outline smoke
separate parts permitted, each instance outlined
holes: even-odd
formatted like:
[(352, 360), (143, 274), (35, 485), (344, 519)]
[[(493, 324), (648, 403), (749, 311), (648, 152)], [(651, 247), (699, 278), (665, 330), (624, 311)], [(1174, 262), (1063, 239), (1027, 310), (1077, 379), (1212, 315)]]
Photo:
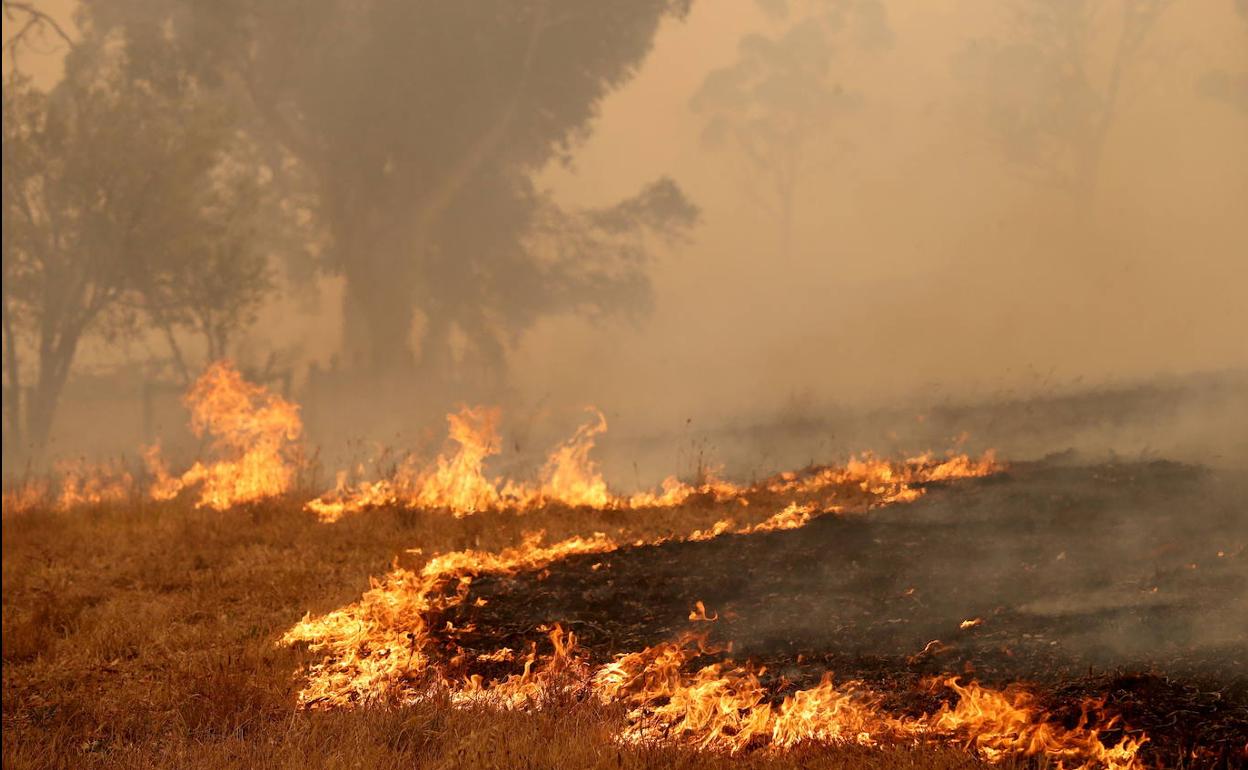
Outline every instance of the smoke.
[[(500, 403), (508, 448), (497, 461), (522, 465), (567, 432), (587, 404), (602, 408), (612, 427), (601, 443), (607, 477), (627, 485), (713, 461), (745, 475), (870, 447), (883, 452), (945, 447), (967, 431), (971, 443), (1030, 458), (1070, 448), (1089, 454), (1165, 455), (1218, 464), (1242, 462), (1248, 413), (1244, 371), (1248, 228), (1236, 203), (1248, 197), (1248, 143), (1243, 110), (1209, 83), (1234, 83), (1248, 68), (1248, 31), (1231, 2), (1168, 5), (1120, 59), (1131, 32), (1116, 10), (1089, 16), (1085, 49), (1070, 55), (1077, 77), (1059, 78), (1041, 20), (1046, 3), (762, 3), (696, 2), (688, 16), (666, 15), (637, 71), (608, 94), (567, 152), (532, 174), (534, 189), (568, 211), (604, 210), (658, 178), (672, 177), (701, 213), (687, 239), (653, 244), (651, 312), (594, 320), (571, 311), (546, 315), (510, 340), (500, 386), (486, 386), (461, 345), (450, 344), (451, 386), (417, 377), (345, 390), (314, 390), (307, 366), (346, 369), (342, 278), (323, 274), (311, 283), (286, 280), (233, 351), (246, 368), (277, 358), (291, 373), (288, 395), (303, 403), (310, 439), (324, 448), (327, 465), (374, 451), (372, 442), (418, 449), (437, 441), (442, 415), (463, 401)], [(798, 94), (815, 93), (814, 78), (853, 105), (804, 128), (791, 212), (778, 216), (772, 191), (776, 161), (760, 166), (740, 142), (708, 140), (713, 115), (695, 98), (714, 77), (770, 50), (765, 41), (810, 41), (818, 44), (766, 61)], [(69, 388), (54, 434), (59, 452), (126, 451), (151, 438), (184, 439), (176, 396), (162, 391), (138, 404), (132, 389), (119, 387), (118, 408), (101, 411), (102, 389), (79, 380)], [(91, 338), (79, 353), (78, 372), (98, 371), (149, 354), (160, 342)], [(772, 100), (772, 113), (795, 108)], [(874, 9), (858, 18), (848, 7)]]
[[(707, 70), (731, 62), (737, 38), (765, 23), (740, 9), (698, 7), (686, 23), (663, 28), (646, 68), (604, 107), (603, 116), (572, 170), (552, 172), (552, 182), (567, 196), (591, 195), (644, 176), (651, 165), (671, 168), (705, 213), (695, 246), (672, 255), (659, 267), (657, 314), (639, 329), (602, 330), (552, 323), (516, 356), (515, 372), (527, 390), (624, 405), (634, 413), (680, 417), (766, 411), (793, 394), (812, 392), (817, 401), (867, 403), (980, 397), (1003, 391), (1038, 394), (1057, 386), (1108, 384), (1163, 374), (1242, 367), (1248, 356), (1233, 330), (1248, 327), (1248, 313), (1236, 297), (1248, 266), (1238, 255), (1248, 241), (1248, 229), (1229, 204), (1248, 191), (1248, 150), (1241, 113), (1201, 96), (1192, 84), (1206, 71), (1244, 66), (1245, 36), (1228, 4), (1167, 8), (1128, 75), (1132, 85), (1109, 129), (1096, 198), (1087, 204), (1024, 178), (1034, 170), (1006, 162), (996, 139), (975, 116), (977, 96), (953, 63), (973, 41), (984, 38), (1020, 43), (1001, 4), (958, 4), (957, 8), (888, 5), (895, 43), (888, 52), (839, 58), (837, 74), (864, 97), (861, 111), (845, 124), (828, 127), (850, 145), (836, 160), (809, 171), (800, 188), (792, 257), (777, 258), (774, 223), (753, 204), (737, 158), (705, 147), (685, 101)], [(1102, 28), (1087, 59), (1090, 76), (1105, 78), (1115, 31)], [(570, 374), (553, 383), (544, 373)]]

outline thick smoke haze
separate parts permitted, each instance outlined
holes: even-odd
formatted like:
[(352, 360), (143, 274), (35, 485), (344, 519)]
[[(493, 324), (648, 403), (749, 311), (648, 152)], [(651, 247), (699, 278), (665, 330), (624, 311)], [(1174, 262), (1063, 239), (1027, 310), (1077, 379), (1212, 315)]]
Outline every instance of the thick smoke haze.
[[(613, 206), (657, 178), (670, 177), (699, 212), (697, 223), (671, 242), (647, 237), (650, 306), (593, 321), (571, 304), (518, 331), (505, 351), (505, 373), (497, 387), (479, 387), (461, 341), (450, 344), (454, 386), (430, 385), (417, 373), (354, 400), (306, 405), (311, 439), (325, 447), (359, 439), (418, 444), (442, 433), (440, 416), (462, 399), (501, 403), (518, 447), (566, 434), (585, 404), (602, 408), (612, 425), (604, 444), (611, 474), (630, 482), (648, 435), (668, 437), (663, 462), (711, 451), (737, 469), (782, 461), (765, 443), (787, 443), (784, 461), (808, 453), (947, 442), (966, 430), (975, 445), (997, 445), (1034, 455), (1062, 449), (1184, 453), (1203, 460), (1248, 456), (1236, 435), (1248, 430), (1245, 389), (1248, 265), (1248, 119), (1243, 88), (1248, 72), (1248, 11), (1231, 0), (1165, 3), (1136, 46), (1125, 45), (1136, 3), (1076, 3), (1047, 15), (1028, 2), (765, 3), (723, 0), (664, 17), (636, 70), (602, 98), (595, 115), (566, 150), (531, 175), (534, 185), (567, 210)], [(308, 394), (308, 367), (346, 368), (342, 277), (322, 273), (308, 279), (281, 268), (278, 285), (230, 352), (245, 365), (259, 367), (274, 354), (289, 370), (291, 395)], [(778, 147), (797, 172), (781, 212), (776, 161), (760, 164), (750, 147), (718, 131), (715, 82), (759, 53), (774, 65), (771, 106), (789, 133)], [(72, 379), (52, 434), (61, 451), (131, 451), (141, 438), (184, 435), (174, 397), (152, 418), (133, 399), (100, 420), (101, 393)], [(1160, 415), (1146, 403), (1112, 426), (1087, 419), (1101, 407), (1051, 407), (1063, 416), (1039, 438), (1034, 424), (948, 410), (955, 405), (1048, 399), (1139, 386), (1173, 394)], [(86, 339), (74, 366), (80, 377), (164, 353), (160, 338)], [(24, 54), (35, 80), (55, 84), (61, 64), (54, 43)], [(831, 7), (839, 9), (817, 40), (787, 35)], [(783, 424), (787, 440), (742, 432), (741, 425)], [(819, 87), (841, 102), (824, 113), (810, 103)], [(776, 115), (750, 112), (737, 130), (754, 130)], [(73, 5), (48, 3), (48, 12), (70, 25)], [(497, 212), (478, 212), (477, 227), (488, 229)]]
[[(548, 179), (565, 197), (609, 196), (658, 168), (668, 168), (705, 211), (694, 245), (668, 256), (656, 267), (657, 313), (641, 329), (607, 333), (566, 324), (534, 337), (516, 359), (515, 372), (528, 388), (629, 401), (639, 410), (663, 409), (684, 397), (688, 408), (757, 409), (797, 391), (832, 400), (887, 400), (925, 391), (984, 394), (1003, 389), (1039, 390), (1079, 379), (1093, 382), (1248, 365), (1248, 308), (1240, 295), (1248, 277), (1248, 227), (1239, 202), (1248, 197), (1248, 145), (1243, 114), (1206, 99), (1195, 86), (1206, 72), (1248, 64), (1248, 38), (1229, 4), (1175, 4), (1166, 11), (1112, 128), (1095, 208), (1077, 231), (1059, 194), (1027, 184), (1000, 161), (994, 141), (963, 112), (967, 98), (951, 63), (968, 40), (992, 34), (1010, 20), (1000, 3), (891, 4), (894, 45), (887, 51), (851, 58), (837, 69), (865, 100), (846, 125), (829, 127), (849, 146), (801, 183), (792, 256), (778, 259), (774, 224), (743, 192), (751, 181), (731, 154), (706, 149), (687, 99), (709, 69), (732, 62), (738, 38), (762, 22), (747, 3), (697, 7), (689, 20), (664, 27), (649, 61), (633, 83), (607, 101), (595, 131), (569, 170), (552, 169)], [(555, 385), (544, 381), (552, 369), (579, 374)]]

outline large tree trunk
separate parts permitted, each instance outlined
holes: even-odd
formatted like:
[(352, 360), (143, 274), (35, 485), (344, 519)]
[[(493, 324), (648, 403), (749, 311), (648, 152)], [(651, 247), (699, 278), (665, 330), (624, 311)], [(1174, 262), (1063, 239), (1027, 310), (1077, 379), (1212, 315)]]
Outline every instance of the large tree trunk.
[(17, 346), (17, 339), (10, 312), (7, 296), (3, 303), (2, 312), (4, 356), (4, 417), (3, 450), (5, 455), (24, 451), (24, 443), (21, 376)]
[(47, 447), (60, 399), (67, 381), (80, 336), (80, 332), (64, 331), (57, 335), (45, 333), (40, 348), (38, 377), (28, 405), (27, 414), (26, 434), (36, 457), (41, 456)]
[(346, 366), (375, 375), (388, 376), (410, 371), (414, 360), (411, 349), (411, 332), (415, 312), (413, 292), (408, 275), (410, 269), (399, 265), (382, 263), (399, 260), (379, 260), (358, 256), (345, 263), (346, 290), (344, 297), (344, 349)]
[[(348, 287), (344, 301), (344, 344), (348, 365), (367, 366), (375, 373), (384, 375), (409, 369), (414, 362), (410, 346), (412, 322), (415, 316), (415, 279), (422, 256), (435, 244), (437, 229), (444, 214), (472, 177), (488, 164), (506, 138), (525, 95), (542, 34), (547, 25), (545, 1), (537, 2), (523, 59), (519, 62), (517, 80), (510, 99), (497, 120), (490, 123), (428, 188), (412, 210), (396, 212), (406, 224), (396, 228), (395, 221), (377, 218), (375, 209), (350, 212), (339, 235), (340, 248), (346, 249), (342, 263)], [(443, 366), (442, 341), (431, 329), (425, 335), (437, 352), (432, 358), (422, 353), (422, 370)], [(445, 377), (450, 370), (437, 368), (431, 373)]]

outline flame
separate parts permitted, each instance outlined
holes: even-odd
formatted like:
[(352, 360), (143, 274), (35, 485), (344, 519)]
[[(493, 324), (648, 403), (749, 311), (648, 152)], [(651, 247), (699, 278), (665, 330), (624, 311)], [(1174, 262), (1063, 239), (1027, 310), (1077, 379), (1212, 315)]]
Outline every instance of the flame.
[[(372, 584), (359, 601), (318, 617), (307, 615), (281, 638), (282, 645), (302, 644), (322, 658), (308, 667), (299, 702), (309, 708), (348, 707), (378, 702), (413, 702), (437, 692), (450, 694), (452, 703), (482, 703), (500, 708), (536, 708), (559, 698), (588, 696), (624, 707), (627, 720), (620, 741), (676, 740), (706, 749), (733, 753), (762, 746), (780, 750), (808, 742), (874, 745), (888, 741), (940, 740), (960, 743), (991, 762), (1014, 756), (1046, 758), (1065, 770), (1140, 770), (1143, 736), (1105, 745), (1101, 736), (1118, 725), (1098, 701), (1086, 701), (1076, 724), (1067, 728), (1039, 706), (1036, 696), (1019, 687), (998, 690), (948, 677), (931, 684), (953, 693), (935, 712), (915, 717), (889, 714), (882, 697), (858, 681), (837, 681), (827, 672), (817, 685), (782, 695), (764, 682), (764, 669), (721, 657), (732, 648), (709, 645), (706, 634), (687, 634), (592, 668), (573, 634), (556, 625), (548, 634), (551, 652), (539, 654), (536, 643), (521, 657), (508, 647), (473, 654), (455, 644), (457, 628), (434, 625), (445, 611), (465, 601), (475, 577), (537, 569), (570, 555), (610, 553), (623, 543), (598, 532), (543, 545), (543, 532), (527, 533), (518, 545), (496, 552), (466, 550), (435, 554), (417, 571), (398, 568)], [(498, 452), (498, 408), (466, 407), (448, 417), (449, 447), (425, 468), (406, 462), (392, 478), (352, 485), (341, 472), (333, 490), (307, 505), (325, 521), (384, 504), (446, 510), (457, 516), (502, 509), (522, 510), (551, 504), (598, 509), (672, 509), (697, 496), (771, 509), (776, 495), (791, 498), (786, 507), (750, 525), (723, 518), (710, 527), (637, 541), (697, 540), (801, 528), (820, 515), (917, 499), (929, 483), (991, 474), (1000, 468), (990, 451), (977, 460), (959, 453), (938, 461), (927, 453), (896, 463), (867, 454), (845, 464), (785, 473), (742, 487), (710, 476), (694, 485), (669, 476), (658, 490), (622, 496), (611, 493), (590, 453), (608, 425), (600, 411), (550, 454), (533, 485), (487, 478), (484, 461)], [(198, 506), (218, 509), (286, 493), (293, 486), (295, 443), (302, 432), (297, 406), (244, 379), (229, 362), (214, 363), (185, 397), (196, 436), (211, 435), (216, 461), (199, 461), (179, 476), (170, 472), (157, 445), (145, 450), (152, 499), (166, 500), (198, 485)], [(54, 505), (59, 508), (124, 499), (133, 490), (133, 478), (122, 468), (61, 465), (62, 485)], [(3, 494), (6, 514), (48, 505), (50, 486), (44, 481), (30, 481)], [(689, 615), (690, 622), (709, 623), (720, 617), (699, 600)], [(477, 665), (518, 666), (520, 670), (488, 681)]]
[(687, 618), (691, 621), (700, 621), (713, 622), (718, 620), (718, 613), (712, 613), (709, 614), (703, 601), (699, 600), (695, 602), (695, 606)]
[(613, 500), (595, 462), (589, 456), (595, 444), (595, 437), (607, 431), (607, 422), (601, 411), (591, 410), (596, 416), (596, 421), (581, 425), (572, 437), (553, 451), (540, 472), (540, 489), (536, 497), (528, 502), (531, 507), (547, 502), (556, 502), (572, 507), (606, 508), (612, 505)]
[(966, 736), (965, 740), (978, 754), (993, 762), (1012, 755), (1041, 756), (1058, 761), (1058, 767), (1081, 769), (1134, 770), (1143, 766), (1137, 755), (1146, 738), (1124, 737), (1114, 746), (1106, 746), (1100, 739), (1100, 734), (1116, 725), (1118, 719), (1100, 714), (1104, 703), (1089, 700), (1084, 702), (1079, 720), (1073, 729), (1048, 720), (1048, 715), (1036, 706), (1034, 696), (1020, 689), (1001, 691), (983, 687), (973, 682), (962, 686), (955, 676), (941, 682), (959, 696), (956, 706), (943, 705), (939, 711), (927, 718), (933, 729), (956, 735)]
[(700, 483), (693, 485), (681, 481), (674, 476), (667, 476), (661, 484), (659, 492), (645, 491), (633, 494), (628, 499), (625, 507), (635, 509), (676, 507), (696, 496), (702, 496), (717, 502), (723, 502), (736, 499), (744, 502), (743, 493), (747, 490), (730, 482), (717, 478), (714, 471), (709, 471)]
[(1077, 725), (1068, 729), (1034, 706), (1034, 696), (1019, 687), (1001, 691), (949, 678), (940, 682), (958, 695), (955, 706), (946, 701), (936, 712), (913, 718), (892, 715), (881, 709), (882, 698), (858, 681), (836, 683), (828, 672), (816, 687), (792, 692), (775, 705), (759, 678), (763, 671), (725, 661), (688, 671), (688, 664), (703, 655), (720, 651), (707, 645), (705, 634), (686, 634), (676, 641), (621, 655), (592, 675), (593, 693), (605, 703), (624, 703), (628, 708), (628, 726), (620, 737), (627, 742), (662, 738), (683, 740), (702, 748), (737, 752), (756, 745), (784, 749), (806, 742), (867, 745), (925, 738), (965, 743), (984, 759), (995, 762), (1011, 756), (1047, 758), (1070, 770), (1140, 770), (1143, 766), (1137, 754), (1146, 739), (1124, 738), (1110, 747), (1099, 736), (1118, 723), (1115, 717), (1104, 717), (1102, 702), (1085, 701)]
[[(978, 459), (953, 454), (939, 462), (928, 453), (896, 463), (867, 454), (850, 458), (845, 466), (824, 466), (801, 472), (785, 472), (756, 485), (742, 486), (717, 478), (712, 471), (694, 485), (669, 475), (657, 491), (642, 491), (624, 497), (611, 492), (591, 454), (598, 437), (607, 431), (607, 421), (601, 411), (590, 409), (595, 418), (579, 427), (571, 438), (554, 448), (540, 470), (536, 483), (487, 478), (483, 461), (497, 453), (499, 409), (465, 406), (456, 414), (447, 415), (453, 451), (443, 452), (430, 467), (421, 469), (408, 462), (392, 478), (348, 484), (346, 473), (339, 472), (334, 488), (305, 505), (323, 521), (332, 523), (345, 515), (381, 506), (398, 505), (412, 508), (448, 510), (457, 517), (492, 510), (529, 510), (552, 504), (601, 510), (634, 510), (678, 507), (697, 497), (720, 503), (735, 501), (747, 507), (751, 498), (765, 493), (798, 496), (828, 496), (852, 488), (873, 499), (875, 505), (915, 500), (924, 493), (923, 483), (987, 475), (1001, 469), (991, 450)], [(744, 532), (798, 527), (817, 513), (839, 512), (844, 507), (826, 500), (820, 505), (794, 503), (798, 508), (811, 507), (803, 519), (798, 509)]]
[(83, 461), (58, 464), (57, 468), (62, 478), (61, 490), (56, 502), (56, 507), (62, 510), (68, 510), (77, 506), (129, 501), (134, 492), (134, 480), (130, 472), (118, 463), (102, 465), (91, 465)]
[(682, 740), (702, 748), (737, 752), (757, 744), (786, 749), (802, 742), (876, 744), (883, 735), (894, 736), (917, 733), (917, 728), (878, 709), (879, 698), (852, 681), (836, 686), (831, 676), (826, 674), (818, 686), (789, 694), (776, 706), (769, 701), (770, 693), (759, 680), (762, 671), (726, 662), (709, 664), (689, 673), (686, 665), (701, 655), (721, 651), (706, 644), (706, 635), (684, 634), (680, 639), (619, 656), (593, 674), (593, 692), (604, 703), (625, 703), (629, 725), (619, 738), (631, 742), (663, 738)]
[[(433, 634), (429, 618), (463, 599), (474, 575), (535, 569), (575, 553), (604, 553), (617, 549), (621, 542), (599, 533), (542, 546), (542, 533), (530, 533), (516, 546), (497, 553), (469, 550), (434, 555), (418, 573), (398, 568), (382, 581), (376, 581), (358, 602), (318, 618), (306, 617), (283, 637), (284, 644), (302, 643), (324, 654), (323, 661), (310, 667), (308, 682), (300, 697), (303, 704), (345, 706), (380, 698), (403, 701), (420, 698), (427, 688), (455, 679), (456, 671), (434, 664), (428, 656)], [(440, 458), (431, 471), (419, 472), (417, 490), (475, 490), (475, 500), (497, 500), (497, 505), (528, 506), (536, 500), (584, 501), (586, 494), (605, 507), (624, 506), (620, 498), (601, 498), (596, 468), (587, 460), (593, 437), (605, 430), (605, 419), (584, 426), (552, 455), (537, 491), (526, 491), (511, 482), (495, 497), (483, 489), (499, 489), (481, 472), (481, 462), (494, 444), (495, 413), (465, 409), (452, 424), (460, 451)], [(792, 473), (749, 487), (730, 487), (735, 500), (746, 501), (745, 496), (772, 493), (776, 487), (794, 493), (814, 489), (826, 494), (833, 485), (854, 487), (865, 494), (868, 502), (898, 495), (900, 480), (922, 481), (935, 463), (908, 460), (904, 467), (873, 459), (869, 462), (856, 460), (844, 468), (821, 468), (801, 478)], [(708, 529), (656, 535), (632, 542), (658, 544), (672, 539), (695, 540), (804, 526), (820, 513), (839, 511), (840, 506), (817, 507), (795, 502), (759, 523), (738, 526), (730, 519), (721, 519)], [(363, 498), (344, 498), (351, 491), (340, 477), (336, 500), (322, 497), (320, 505), (357, 506)], [(356, 488), (376, 491), (377, 499), (399, 500), (402, 483)], [(977, 473), (997, 467), (990, 458), (960, 466)], [(720, 495), (729, 485), (711, 481), (696, 489)], [(463, 487), (453, 485), (456, 469), (472, 481)], [(443, 589), (459, 584), (464, 592), (448, 599)], [(665, 493), (675, 499), (687, 493), (670, 484)]]
[(739, 530), (741, 534), (770, 531), (794, 529), (802, 527), (812, 519), (816, 508), (812, 505), (800, 505), (796, 502), (792, 502), (781, 511), (755, 525)]
[(999, 470), (993, 450), (989, 450), (977, 461), (964, 454), (952, 454), (944, 461), (935, 464), (930, 454), (925, 454), (907, 460), (907, 465), (915, 469), (916, 477), (923, 482), (941, 481), (964, 478), (986, 476)]
[(486, 683), (480, 675), (473, 675), (466, 679), (462, 688), (452, 694), (452, 703), (478, 703), (506, 709), (513, 709), (542, 704), (568, 694), (577, 694), (584, 690), (588, 677), (588, 666), (577, 653), (575, 633), (566, 632), (557, 624), (548, 634), (553, 650), (549, 656), (538, 656), (535, 644), (525, 658), (521, 675), (513, 674), (500, 681)]
[(393, 480), (360, 483), (353, 488), (346, 484), (345, 474), (340, 473), (335, 489), (308, 503), (306, 507), (328, 523), (345, 515), (381, 505), (402, 505), (413, 508), (449, 510), (456, 518), (488, 510), (534, 508), (553, 503), (576, 507), (608, 508), (617, 505), (590, 455), (597, 436), (607, 429), (605, 417), (595, 409), (596, 421), (581, 425), (571, 438), (554, 449), (541, 469), (537, 487), (512, 481), (491, 480), (484, 474), (484, 460), (498, 452), (499, 438), (497, 431), (500, 413), (498, 408), (464, 406), (458, 413), (448, 415), (449, 437), (455, 448), (442, 454), (425, 470), (405, 464)]
[(346, 472), (339, 472), (334, 489), (307, 503), (304, 507), (317, 514), (321, 521), (331, 523), (345, 515), (387, 505), (446, 510), (457, 518), (483, 511), (503, 507), (505, 495), (516, 496), (509, 487), (500, 492), (498, 481), (487, 478), (484, 473), (484, 460), (498, 452), (499, 440), (497, 428), (501, 413), (498, 408), (462, 406), (458, 413), (448, 414), (448, 446), (428, 468), (418, 468), (410, 458), (401, 465), (393, 479), (381, 479), (373, 482), (361, 481), (354, 486), (348, 485)]
[(132, 499), (136, 490), (134, 477), (121, 461), (99, 464), (91, 464), (82, 459), (56, 462), (52, 476), (59, 477), (59, 491), (52, 495), (54, 484), (47, 478), (29, 479), (3, 492), (3, 508), (6, 513), (19, 514), (42, 508), (66, 511), (82, 506), (122, 503)]
[(536, 568), (572, 554), (609, 552), (619, 545), (599, 532), (588, 538), (577, 536), (546, 546), (541, 545), (542, 532), (529, 533), (519, 546), (496, 553), (468, 550), (435, 555), (419, 572), (396, 568), (384, 581), (372, 581), (372, 587), (358, 602), (315, 619), (308, 615), (284, 635), (282, 644), (305, 643), (310, 650), (326, 652), (325, 660), (309, 668), (309, 685), (300, 693), (300, 701), (307, 706), (345, 706), (382, 698), (402, 701), (418, 699), (432, 687), (446, 686), (448, 674), (435, 668), (427, 653), (433, 641), (428, 615), (464, 598), (461, 593), (450, 599), (439, 598), (443, 588), (456, 583), (466, 588), (475, 574), (506, 573)]
[(420, 475), (414, 482), (415, 491), (410, 500), (414, 507), (448, 509), (457, 517), (496, 507), (499, 501), (499, 493), (496, 484), (483, 475), (483, 459), (498, 452), (497, 424), (501, 414), (498, 408), (471, 408), (464, 406), (458, 414), (447, 415), (450, 439), (458, 446), (454, 454), (443, 454), (438, 457), (433, 467)]
[(49, 488), (48, 481), (43, 478), (33, 478), (11, 487), (3, 492), (2, 507), (4, 514), (18, 515), (27, 513), (47, 504)]
[(706, 530), (695, 530), (686, 538), (691, 541), (705, 541), (733, 531), (734, 522), (730, 519), (720, 519), (712, 527)]
[(217, 361), (205, 370), (184, 399), (191, 413), (191, 429), (197, 437), (213, 436), (212, 449), (224, 459), (206, 464), (200, 460), (177, 478), (170, 474), (157, 445), (144, 452), (149, 471), (155, 480), (148, 492), (154, 500), (166, 500), (177, 496), (182, 490), (199, 485), (201, 494), (196, 506), (225, 510), (235, 505), (284, 494), (291, 488), (295, 468), (290, 457), (293, 445), (303, 431), (297, 406), (267, 391), (264, 387), (247, 382), (229, 361)]
[(143, 460), (148, 473), (152, 480), (148, 492), (150, 498), (157, 501), (165, 501), (173, 499), (179, 494), (183, 486), (180, 478), (172, 476), (161, 452), (159, 442), (146, 447), (143, 451)]
[(786, 472), (779, 474), (766, 485), (769, 490), (778, 494), (799, 494), (814, 495), (838, 486), (855, 485), (862, 491), (875, 497), (877, 505), (912, 501), (924, 494), (923, 484), (955, 479), (987, 476), (1000, 470), (993, 451), (988, 449), (978, 460), (963, 454), (951, 454), (945, 461), (937, 461), (929, 453), (910, 458), (900, 463), (894, 463), (867, 453), (851, 458), (844, 467), (829, 466), (813, 469), (804, 474)]
[(334, 489), (320, 497), (307, 502), (304, 508), (317, 514), (320, 521), (330, 524), (347, 514), (360, 512), (371, 508), (396, 504), (398, 500), (398, 493), (393, 482), (383, 479), (373, 482), (362, 481), (353, 487), (348, 484), (348, 475), (346, 471), (339, 471), (336, 475), (336, 483)]
[[(1046, 756), (1065, 768), (1139, 770), (1139, 739), (1105, 747), (1098, 736), (1114, 724), (1092, 708), (1075, 728), (1065, 728), (1034, 707), (1023, 689), (1000, 691), (950, 680), (945, 683), (958, 699), (929, 714), (912, 718), (887, 713), (881, 696), (857, 681), (836, 682), (829, 672), (817, 685), (780, 696), (763, 683), (764, 670), (722, 659), (696, 667), (699, 658), (726, 652), (695, 633), (624, 655), (594, 669), (576, 645), (575, 636), (556, 626), (549, 635), (552, 652), (540, 656), (534, 644), (522, 658), (509, 648), (472, 653), (455, 644), (457, 629), (437, 621), (447, 610), (468, 600), (471, 583), (477, 576), (537, 569), (573, 554), (607, 553), (623, 543), (599, 533), (543, 545), (541, 533), (528, 533), (519, 545), (496, 553), (468, 550), (435, 555), (418, 572), (399, 568), (373, 585), (360, 601), (319, 617), (306, 616), (282, 637), (282, 645), (302, 644), (323, 656), (309, 667), (299, 701), (308, 708), (349, 707), (376, 702), (415, 702), (435, 692), (448, 692), (453, 703), (481, 703), (500, 708), (526, 708), (588, 693), (600, 701), (625, 706), (628, 721), (618, 737), (624, 741), (677, 740), (705, 749), (735, 752), (766, 746), (779, 750), (807, 742), (870, 744), (928, 739), (963, 743), (989, 761), (1009, 756)], [(925, 456), (894, 463), (864, 455), (841, 468), (828, 467), (781, 475), (749, 487), (732, 487), (730, 500), (769, 494), (818, 495), (853, 489), (864, 496), (849, 503), (868, 508), (884, 502), (917, 498), (928, 481), (987, 474), (1000, 468), (990, 454), (976, 461), (959, 455), (939, 462)], [(602, 419), (583, 427), (552, 456), (535, 491), (525, 493), (513, 482), (499, 494), (498, 506), (531, 506), (533, 499), (623, 509), (641, 498), (606, 497), (587, 451), (606, 425)], [(802, 527), (821, 514), (841, 511), (844, 506), (794, 501), (767, 518), (741, 526), (723, 518), (708, 529), (636, 540), (636, 544), (705, 539)], [(695, 493), (717, 494), (711, 487), (668, 483), (642, 507), (686, 500)], [(519, 665), (520, 671), (487, 680), (476, 665)], [(689, 615), (692, 622), (714, 621), (718, 616), (699, 601)], [(469, 464), (479, 478), (481, 466)]]

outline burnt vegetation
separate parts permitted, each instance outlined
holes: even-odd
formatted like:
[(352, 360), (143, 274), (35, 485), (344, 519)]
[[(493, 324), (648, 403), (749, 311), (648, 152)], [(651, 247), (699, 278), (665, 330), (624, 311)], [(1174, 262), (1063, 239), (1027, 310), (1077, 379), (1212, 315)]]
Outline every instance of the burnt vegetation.
[(1088, 696), (1099, 698), (1133, 730), (1149, 734), (1145, 761), (1165, 767), (1236, 767), (1248, 735), (1248, 652), (1240, 625), (1248, 579), (1243, 556), (1216, 543), (1242, 543), (1248, 527), (1241, 500), (1247, 478), (1164, 462), (1079, 467), (1043, 462), (1017, 465), (998, 477), (942, 484), (914, 503), (893, 505), (864, 516), (823, 516), (798, 529), (623, 549), (609, 554), (574, 556), (538, 571), (476, 578), (466, 599), (432, 623), (466, 630), (445, 633), (451, 650), (487, 653), (502, 646), (520, 650), (544, 640), (544, 629), (555, 623), (571, 629), (597, 662), (672, 638), (690, 624), (690, 609), (699, 600), (719, 618), (706, 626), (712, 642), (734, 642), (729, 656), (763, 665), (775, 697), (817, 683), (825, 671), (872, 684), (899, 711), (919, 712), (933, 707), (922, 681), (949, 672), (990, 684), (1034, 683), (1048, 709), (1073, 721)]

